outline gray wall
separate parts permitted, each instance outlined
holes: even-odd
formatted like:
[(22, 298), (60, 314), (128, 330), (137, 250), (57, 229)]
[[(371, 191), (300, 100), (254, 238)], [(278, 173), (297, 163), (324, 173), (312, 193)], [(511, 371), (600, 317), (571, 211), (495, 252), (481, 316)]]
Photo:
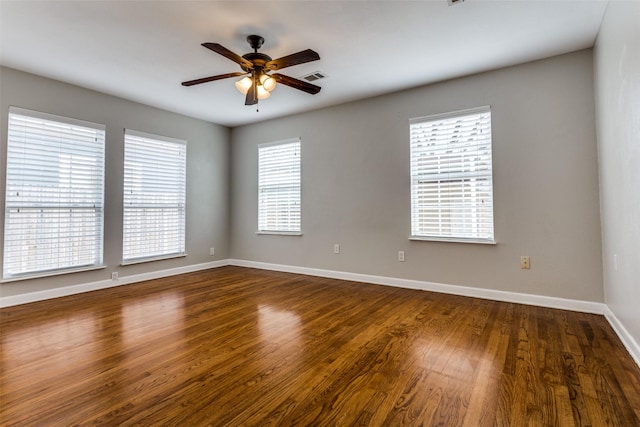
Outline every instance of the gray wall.
[[(0, 71), (2, 129), (6, 129), (8, 105), (12, 105), (107, 124), (105, 259), (106, 269), (0, 285), (2, 296), (108, 279), (112, 270), (125, 276), (230, 258), (436, 282), (592, 301), (603, 301), (602, 270), (592, 52), (587, 50), (549, 59), (317, 111), (228, 130), (223, 127), (3, 67)], [(492, 105), (494, 144), (494, 196), (497, 245), (410, 241), (408, 123), (409, 118), (486, 105)], [(121, 238), (123, 127), (188, 140), (187, 221), (187, 258), (120, 267)], [(257, 144), (298, 136), (302, 137), (302, 236), (257, 235)], [(519, 270), (519, 256), (530, 255), (532, 270)], [(6, 134), (3, 130), (0, 165), (6, 165)], [(407, 262), (397, 262), (397, 250), (405, 250)], [(341, 254), (332, 254), (333, 243), (341, 243)], [(216, 257), (207, 255), (210, 246), (216, 247)], [(4, 191), (4, 168), (0, 178), (0, 188)]]
[[(106, 128), (105, 231), (104, 258), (106, 269), (1, 284), (0, 290), (2, 297), (29, 292), (109, 279), (112, 271), (118, 271), (120, 277), (197, 264), (228, 258), (229, 224), (229, 134), (228, 128), (161, 110), (111, 96), (7, 68), (0, 68), (0, 115), (1, 119), (0, 180), (0, 223), (4, 224), (4, 202), (8, 107), (15, 106), (105, 124)], [(187, 140), (187, 198), (186, 247), (187, 257), (120, 267), (122, 244), (123, 128), (125, 128)], [(215, 247), (216, 253), (214, 257), (209, 256), (209, 247)], [(0, 226), (0, 242), (4, 238)]]
[[(591, 49), (411, 90), (233, 129), (231, 133), (232, 148), (231, 189), (231, 258), (469, 286), (599, 302), (603, 301), (601, 247), (592, 55)], [(411, 118), (491, 104), (492, 108), (494, 167), (495, 245), (409, 241), (410, 217), (408, 122)], [(302, 140), (302, 236), (257, 235), (257, 144), (300, 136)], [(532, 270), (520, 270), (519, 256), (530, 255)], [(406, 262), (397, 262), (397, 250), (406, 251)], [(333, 254), (333, 243), (341, 244), (341, 254)]]
[[(635, 340), (640, 344), (640, 114), (640, 2), (611, 1), (608, 5), (594, 49), (596, 99), (600, 177), (605, 301), (610, 309)], [(617, 254), (617, 268), (614, 258)]]

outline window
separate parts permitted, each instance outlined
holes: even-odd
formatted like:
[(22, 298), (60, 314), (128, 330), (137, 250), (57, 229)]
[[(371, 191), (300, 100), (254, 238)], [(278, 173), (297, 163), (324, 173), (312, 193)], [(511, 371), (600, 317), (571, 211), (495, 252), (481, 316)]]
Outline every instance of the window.
[(446, 240), (485, 243), (494, 243), (492, 180), (491, 112), (489, 107), (410, 120), (411, 199), (411, 238), (430, 240)]
[(259, 165), (258, 178), (259, 207), (258, 222), (258, 231), (263, 233), (300, 234), (301, 228), (301, 212), (300, 208), (301, 186), (300, 181), (301, 177), (300, 166), (300, 138), (267, 144), (258, 145), (258, 161)]
[(18, 108), (10, 107), (8, 120), (5, 221), (3, 279), (11, 279), (56, 273), (99, 266), (103, 258), (103, 215), (105, 126), (101, 125)]
[(185, 252), (185, 210), (186, 188), (186, 143), (187, 142), (125, 129), (123, 220), (123, 263), (131, 263), (175, 256), (183, 256)]

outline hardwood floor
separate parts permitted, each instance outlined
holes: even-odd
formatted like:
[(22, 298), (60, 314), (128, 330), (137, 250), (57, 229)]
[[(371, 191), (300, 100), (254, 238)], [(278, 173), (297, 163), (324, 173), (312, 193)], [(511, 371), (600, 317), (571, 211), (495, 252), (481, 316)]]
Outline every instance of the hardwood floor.
[(3, 309), (1, 313), (0, 416), (1, 425), (56, 426), (83, 425), (260, 426), (497, 426), (640, 426), (640, 371), (602, 316), (359, 283), (235, 267), (227, 267)]

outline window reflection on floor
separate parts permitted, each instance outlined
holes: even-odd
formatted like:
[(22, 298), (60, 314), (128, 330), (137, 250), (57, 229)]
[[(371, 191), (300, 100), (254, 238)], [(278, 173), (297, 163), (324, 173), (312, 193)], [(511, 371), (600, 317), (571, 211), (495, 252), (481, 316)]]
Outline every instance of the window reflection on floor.
[(174, 293), (164, 293), (123, 305), (122, 310), (122, 323), (123, 343), (126, 348), (142, 343), (147, 343), (159, 338), (165, 338), (173, 333), (181, 333), (183, 329), (184, 311), (182, 295), (176, 292)]
[[(29, 417), (33, 410), (27, 405), (21, 405), (20, 390), (59, 390), (60, 378), (66, 378), (77, 373), (79, 369), (92, 366), (99, 353), (95, 338), (100, 325), (93, 312), (84, 312), (76, 315), (62, 314), (44, 318), (31, 325), (3, 328), (1, 344), (1, 368), (2, 406), (12, 407), (19, 417)], [(30, 376), (25, 376), (23, 372), (29, 372)]]
[[(94, 340), (97, 327), (93, 313), (89, 312), (73, 316), (51, 319), (21, 328), (5, 328), (2, 332), (2, 350), (7, 353), (3, 360), (10, 360), (20, 365), (24, 365), (36, 360), (42, 359), (43, 355), (52, 355), (47, 359), (48, 363), (57, 365), (49, 367), (56, 369), (69, 364), (70, 360), (78, 361), (93, 355), (95, 344)], [(3, 366), (4, 369), (10, 369), (10, 366)]]
[(258, 309), (259, 313), (259, 328), (261, 337), (264, 342), (269, 343), (283, 344), (296, 338), (301, 333), (301, 321), (299, 316), (290, 311), (284, 310), (280, 310), (268, 305), (259, 305)]

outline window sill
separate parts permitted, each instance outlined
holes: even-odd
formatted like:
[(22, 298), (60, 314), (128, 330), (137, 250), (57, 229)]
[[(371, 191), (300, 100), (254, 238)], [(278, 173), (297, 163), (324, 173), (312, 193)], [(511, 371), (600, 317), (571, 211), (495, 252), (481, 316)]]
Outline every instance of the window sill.
[(34, 274), (26, 273), (21, 275), (17, 275), (12, 277), (4, 278), (0, 281), (0, 283), (6, 283), (20, 281), (25, 280), (42, 278), (63, 275), (81, 272), (105, 269), (107, 265), (99, 265), (95, 266), (89, 266), (56, 270), (52, 270), (44, 272), (32, 273)]
[(276, 235), (295, 236), (303, 236), (302, 232), (296, 232), (276, 231), (257, 231), (256, 234), (259, 235)]
[(181, 254), (176, 254), (160, 256), (152, 257), (148, 257), (136, 259), (133, 259), (125, 261), (123, 260), (119, 265), (124, 266), (130, 265), (139, 264), (156, 261), (187, 257), (186, 253)]
[(476, 239), (454, 238), (434, 237), (412, 236), (408, 240), (419, 241), (447, 242), (458, 243), (469, 243), (474, 244), (495, 245), (498, 243), (494, 240), (482, 239)]

